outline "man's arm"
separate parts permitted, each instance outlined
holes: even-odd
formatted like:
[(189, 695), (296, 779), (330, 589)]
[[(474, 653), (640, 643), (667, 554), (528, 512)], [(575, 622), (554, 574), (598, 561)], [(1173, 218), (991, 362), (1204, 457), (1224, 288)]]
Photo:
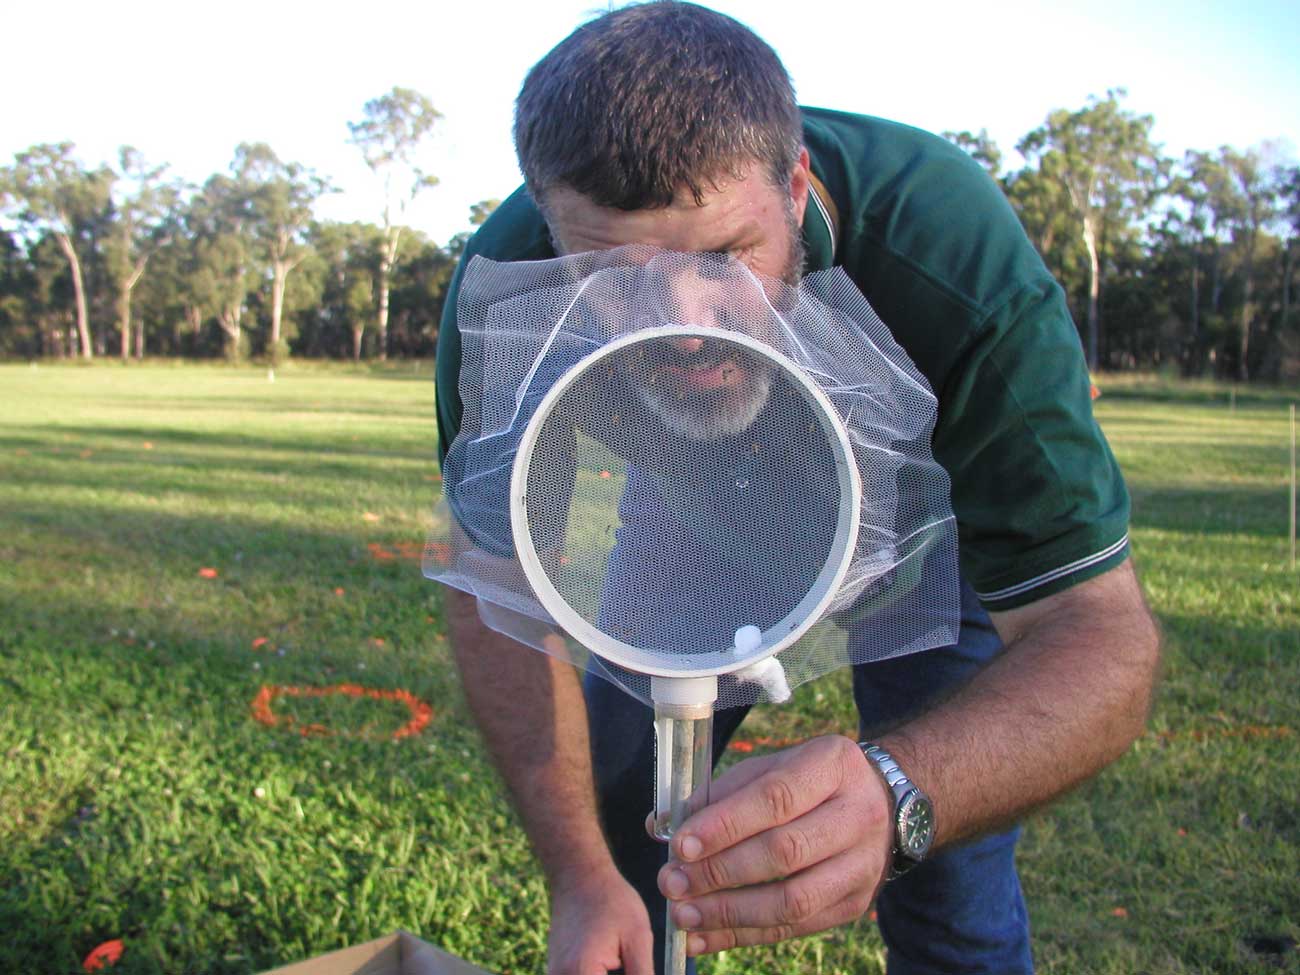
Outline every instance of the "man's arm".
[(544, 871), (552, 898), (551, 971), (557, 973), (601, 973), (622, 967), (631, 975), (652, 972), (649, 920), (639, 898), (618, 874), (601, 831), (595, 801), (585, 703), (574, 667), (547, 654), (528, 649), (486, 627), (479, 618), (474, 597), (446, 587), (443, 599), (453, 650), (470, 707)]
[(990, 615), (1008, 651), (996, 659), (959, 696), (883, 738), (904, 769), (915, 769), (943, 803), (937, 810), (937, 843), (960, 841), (1008, 824), (1087, 779), (1121, 756), (1145, 728), (1159, 665), (1159, 631), (1144, 601), (1132, 564), (1128, 562), (1078, 586), (1020, 608)]
[[(1009, 823), (1089, 777), (1123, 753), (1144, 727), (1158, 667), (1158, 634), (1129, 563), (1023, 608), (993, 616), (1007, 650), (951, 699), (879, 739), (935, 804), (938, 844), (957, 842)], [(832, 736), (736, 766), (714, 787), (717, 800), (686, 822), (671, 844), (680, 863), (670, 863), (660, 875), (661, 890), (678, 902), (674, 909), (678, 925), (692, 930), (689, 951), (698, 954), (803, 935), (851, 921), (862, 914), (878, 894), (892, 845), (891, 796), (851, 737)]]

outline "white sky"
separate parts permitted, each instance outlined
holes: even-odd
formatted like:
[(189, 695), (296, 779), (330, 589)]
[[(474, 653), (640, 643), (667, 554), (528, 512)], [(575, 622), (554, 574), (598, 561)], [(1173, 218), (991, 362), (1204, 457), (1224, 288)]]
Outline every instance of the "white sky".
[[(422, 161), (442, 182), (422, 196), (410, 221), (440, 243), (467, 226), (470, 203), (507, 194), (520, 182), (509, 136), (513, 99), (528, 67), (604, 2), (560, 0), (339, 4), (235, 0), (202, 4), (150, 0), (129, 4), (68, 0), (62, 4), (29, 2), (8, 5), (0, 57), (0, 164), (33, 143), (72, 140), (86, 166), (115, 161), (117, 146), (128, 143), (193, 183), (226, 169), (239, 141), (267, 141), (281, 158), (312, 166), (343, 190), (317, 206), (321, 217), (374, 220), (380, 215), (379, 191), (348, 137), (346, 121), (359, 119), (364, 102), (400, 85), (423, 91), (445, 116)], [(1293, 0), (1093, 0), (891, 3), (869, 0), (713, 0), (708, 4), (747, 23), (774, 46), (790, 70), (802, 103), (889, 117), (935, 131), (986, 128), (1014, 163), (1013, 144), (1055, 108), (1081, 108), (1088, 95), (1125, 86), (1128, 108), (1156, 116), (1155, 136), (1170, 154), (1228, 144), (1242, 149), (1272, 138), (1300, 146), (1300, 6)]]

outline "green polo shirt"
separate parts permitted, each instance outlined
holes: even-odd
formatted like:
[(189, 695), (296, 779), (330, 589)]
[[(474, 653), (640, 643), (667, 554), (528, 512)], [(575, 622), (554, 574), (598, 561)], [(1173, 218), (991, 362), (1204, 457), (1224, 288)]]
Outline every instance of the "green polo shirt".
[[(932, 450), (951, 477), (962, 573), (989, 610), (1013, 609), (1097, 575), (1126, 558), (1129, 499), (1117, 465), (1092, 415), (1089, 380), (1080, 343), (1061, 289), (1044, 266), (999, 188), (965, 152), (930, 134), (886, 120), (819, 109), (804, 109), (804, 134), (815, 182), (803, 224), (809, 271), (842, 266), (928, 380), (940, 403)], [(475, 254), (503, 262), (556, 257), (544, 221), (522, 188), (504, 202), (471, 240), (450, 285), (438, 341), (437, 394), (440, 457), (460, 428), (460, 337), (456, 324), (456, 305), (462, 269)]]

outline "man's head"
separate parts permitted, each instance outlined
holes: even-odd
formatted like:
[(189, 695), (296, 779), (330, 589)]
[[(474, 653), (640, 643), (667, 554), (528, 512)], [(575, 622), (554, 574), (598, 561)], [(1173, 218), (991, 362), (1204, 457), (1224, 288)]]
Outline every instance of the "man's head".
[[(717, 12), (676, 0), (655, 0), (610, 12), (580, 27), (533, 67), (525, 81), (516, 105), (515, 144), (528, 187), (543, 212), (558, 250), (566, 254), (642, 243), (673, 251), (728, 253), (759, 274), (797, 284), (804, 266), (801, 227), (809, 185), (808, 155), (802, 146), (801, 121), (788, 74), (771, 48), (746, 27)], [(741, 364), (718, 357), (719, 350), (697, 340), (680, 343), (682, 379), (702, 381), (715, 366), (739, 387), (729, 398), (702, 389), (692, 418), (692, 392), (663, 405), (673, 426), (684, 425), (701, 437), (709, 436), (698, 417), (707, 400), (727, 400), (744, 415), (757, 412), (767, 397), (767, 382)], [(746, 404), (734, 401), (747, 388)], [(683, 324), (710, 324), (704, 320), (685, 320)]]
[(577, 29), (530, 69), (517, 101), (514, 135), (520, 161), (530, 192), (544, 204), (551, 189), (563, 185), (597, 204), (626, 211), (668, 207), (684, 189), (700, 204), (711, 183), (722, 175), (739, 175), (758, 163), (775, 186), (787, 185), (802, 146), (800, 119), (789, 77), (774, 51), (747, 28), (720, 13), (676, 0), (656, 0), (608, 12)]
[(515, 144), (529, 190), (543, 210), (559, 247), (567, 253), (641, 242), (675, 250), (727, 251), (766, 275), (796, 281), (801, 270), (800, 227), (807, 194), (807, 157), (802, 148), (801, 120), (787, 72), (771, 48), (746, 27), (720, 13), (676, 0), (654, 0), (605, 14), (578, 28), (530, 70), (516, 103)]

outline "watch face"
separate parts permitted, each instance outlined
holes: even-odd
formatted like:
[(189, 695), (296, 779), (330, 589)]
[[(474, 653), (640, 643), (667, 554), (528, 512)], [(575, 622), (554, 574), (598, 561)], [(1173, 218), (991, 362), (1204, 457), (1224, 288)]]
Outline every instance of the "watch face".
[(919, 792), (913, 792), (906, 797), (898, 810), (899, 843), (901, 850), (907, 857), (917, 860), (922, 859), (929, 850), (934, 834), (933, 808), (928, 798)]

